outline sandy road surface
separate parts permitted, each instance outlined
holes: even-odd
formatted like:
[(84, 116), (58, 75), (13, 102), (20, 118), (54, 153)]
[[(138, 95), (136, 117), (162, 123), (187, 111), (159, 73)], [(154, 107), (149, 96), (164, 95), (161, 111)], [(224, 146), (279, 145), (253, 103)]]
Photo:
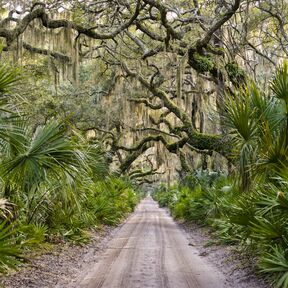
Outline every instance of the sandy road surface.
[(77, 283), (77, 287), (82, 288), (160, 288), (223, 288), (227, 287), (225, 278), (217, 269), (206, 262), (204, 258), (199, 256), (199, 252), (193, 247), (189, 246), (184, 233), (178, 227), (164, 209), (160, 209), (156, 203), (149, 197), (141, 202), (134, 214), (129, 217), (127, 221), (116, 234), (114, 238), (109, 242), (107, 250), (102, 255), (98, 263), (88, 271), (84, 272)]

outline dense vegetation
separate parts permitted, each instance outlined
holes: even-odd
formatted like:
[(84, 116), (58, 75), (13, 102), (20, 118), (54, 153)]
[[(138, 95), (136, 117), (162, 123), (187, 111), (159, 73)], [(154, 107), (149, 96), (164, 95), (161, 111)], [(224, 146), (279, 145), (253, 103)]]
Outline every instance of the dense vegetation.
[(32, 248), (38, 247), (45, 242), (54, 243), (65, 241), (82, 244), (89, 240), (89, 229), (99, 229), (103, 225), (114, 225), (120, 222), (126, 215), (132, 211), (140, 198), (140, 194), (129, 181), (109, 174), (107, 159), (99, 143), (88, 140), (66, 123), (57, 121), (52, 119), (34, 130), (18, 107), (10, 105), (8, 99), (13, 94), (13, 89), (23, 79), (21, 72), (3, 65), (0, 69), (0, 85), (1, 101), (0, 124), (1, 163), (0, 234), (0, 272), (4, 272), (9, 268), (14, 268), (17, 263), (25, 258), (25, 254)]
[(159, 202), (160, 206), (168, 206), (174, 217), (184, 219), (188, 221), (195, 221), (205, 225), (211, 226), (213, 238), (221, 243), (233, 245), (240, 245), (244, 253), (251, 256), (256, 257), (258, 270), (262, 273), (273, 283), (273, 287), (287, 287), (287, 268), (288, 264), (287, 251), (287, 219), (288, 197), (288, 184), (286, 180), (281, 179), (281, 185), (276, 185), (269, 183), (259, 183), (253, 187), (253, 191), (243, 194), (231, 179), (222, 175), (203, 173), (191, 175), (182, 183), (169, 190), (163, 186), (157, 189), (153, 197)]
[(170, 208), (174, 217), (206, 224), (212, 227), (213, 235), (223, 243), (241, 245), (246, 252), (257, 257), (257, 264), (260, 272), (266, 275), (272, 282), (274, 287), (288, 287), (288, 257), (287, 250), (288, 238), (287, 219), (288, 213), (287, 140), (288, 74), (288, 64), (284, 63), (277, 71), (275, 76), (271, 82), (271, 90), (266, 94), (258, 89), (254, 83), (244, 89), (240, 90), (236, 97), (227, 96), (225, 119), (234, 143), (233, 154), (237, 170), (230, 176), (215, 172), (199, 171), (186, 176), (180, 183), (169, 189), (165, 185), (158, 187), (153, 196), (161, 206), (166, 206)]

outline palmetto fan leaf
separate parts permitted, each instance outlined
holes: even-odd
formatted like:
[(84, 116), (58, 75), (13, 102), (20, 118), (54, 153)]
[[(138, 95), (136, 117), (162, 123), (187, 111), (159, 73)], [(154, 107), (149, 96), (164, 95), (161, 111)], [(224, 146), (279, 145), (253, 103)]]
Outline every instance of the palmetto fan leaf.
[(109, 174), (109, 167), (101, 149), (100, 145), (95, 144), (93, 145), (88, 145), (88, 147), (86, 147), (86, 160), (92, 173), (92, 177), (99, 180), (99, 179), (103, 179), (105, 177)]
[(267, 104), (267, 106), (263, 114), (267, 123), (272, 131), (280, 131), (283, 127), (283, 123), (285, 127), (286, 123), (286, 118), (287, 118), (285, 105), (281, 105), (284, 103), (280, 101), (278, 101), (280, 100), (274, 97), (272, 98), (271, 98)]
[(274, 176), (284, 167), (288, 166), (288, 107), (288, 64), (287, 62), (278, 68), (274, 78), (270, 85), (275, 97), (269, 97), (259, 91), (254, 83), (250, 83), (248, 87), (241, 89), (233, 95), (228, 95), (225, 107), (226, 112), (224, 116), (227, 127), (230, 128), (229, 132), (232, 138), (235, 156), (239, 157), (239, 167), (242, 183), (242, 188), (248, 187), (249, 179), (252, 175), (251, 172), (268, 176)]
[[(255, 106), (256, 104), (260, 105), (258, 100), (256, 103), (257, 92), (254, 88), (255, 100), (254, 105), (251, 100), (249, 86), (244, 90), (240, 90), (237, 95), (228, 95), (226, 100), (224, 120), (227, 126), (230, 130), (229, 132), (232, 137), (234, 148), (234, 153), (239, 159), (239, 169), (241, 176), (242, 187), (245, 191), (248, 188), (250, 180), (250, 174), (249, 167), (255, 157), (255, 143), (257, 143), (258, 127), (259, 115), (256, 114), (257, 110)], [(251, 88), (252, 92), (254, 90)]]
[(288, 111), (288, 62), (284, 62), (280, 67), (278, 67), (274, 78), (272, 82), (271, 83), (271, 88), (277, 98), (284, 101), (286, 105), (286, 111)]
[(22, 78), (20, 72), (19, 74), (19, 70), (14, 68), (11, 68), (5, 65), (1, 65), (0, 68), (0, 94), (2, 94), (8, 92), (10, 88), (11, 88)]
[(251, 82), (247, 89), (247, 92), (249, 92), (249, 95), (251, 103), (250, 103), (252, 108), (253, 108), (257, 111), (257, 115), (262, 118), (262, 114), (265, 109), (266, 109), (268, 101), (270, 100), (266, 97), (263, 97), (262, 93), (261, 92), (258, 88), (255, 82)]
[(9, 106), (7, 93), (9, 93), (11, 88), (13, 88), (19, 81), (22, 78), (20, 74), (18, 69), (8, 67), (4, 65), (0, 66), (0, 151), (8, 154), (13, 153), (19, 149), (21, 149), (21, 147), (25, 142), (25, 133), (22, 132), (24, 128), (23, 123), (18, 114), (14, 112), (12, 107)]
[(251, 106), (247, 103), (250, 99), (242, 92), (234, 98), (231, 96), (228, 97), (225, 107), (226, 113), (224, 117), (227, 126), (231, 129), (231, 133), (233, 137), (246, 142), (252, 139), (255, 135), (257, 128), (256, 122), (254, 116), (253, 118), (255, 112)]
[(33, 185), (37, 185), (42, 181), (46, 180), (48, 172), (57, 178), (63, 172), (64, 172), (73, 177), (78, 173), (84, 163), (78, 153), (60, 125), (53, 121), (44, 126), (38, 127), (32, 137), (28, 138), (28, 142), (22, 151), (13, 157), (2, 163), (2, 176), (7, 177), (15, 183), (20, 184), (20, 182), (23, 189), (25, 187), (29, 190)]
[(256, 165), (258, 172), (263, 172), (267, 171), (271, 175), (271, 171), (279, 173), (283, 168), (288, 167), (288, 149), (286, 135), (285, 133), (273, 133), (269, 127), (270, 126), (263, 126), (262, 133), (262, 139), (260, 153), (261, 156)]
[(258, 265), (261, 270), (261, 272), (266, 273), (274, 274), (275, 278), (273, 282), (276, 288), (285, 287), (287, 287), (288, 283), (288, 264), (287, 249), (279, 245), (275, 245), (277, 246), (272, 247), (270, 252), (266, 252), (260, 259)]
[(4, 273), (7, 269), (11, 268), (15, 268), (19, 263), (21, 260), (21, 253), (19, 245), (15, 244), (15, 239), (17, 231), (13, 225), (14, 224), (7, 225), (7, 221), (4, 221), (0, 223), (0, 273)]
[(24, 146), (27, 142), (27, 136), (25, 131), (26, 129), (21, 122), (20, 117), (17, 121), (17, 119), (13, 119), (9, 118), (11, 119), (6, 119), (6, 121), (2, 119), (0, 119), (0, 151), (5, 153), (7, 155), (12, 155), (16, 153), (23, 151), (24, 147)]

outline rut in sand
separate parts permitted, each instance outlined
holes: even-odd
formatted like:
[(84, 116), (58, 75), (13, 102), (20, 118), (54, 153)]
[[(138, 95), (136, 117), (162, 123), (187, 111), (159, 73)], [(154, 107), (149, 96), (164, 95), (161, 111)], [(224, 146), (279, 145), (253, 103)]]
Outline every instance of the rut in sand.
[(184, 288), (223, 288), (228, 287), (225, 278), (222, 273), (198, 255), (199, 251), (194, 247), (189, 246), (184, 233), (179, 228), (165, 210), (158, 207), (157, 203), (153, 201), (149, 196), (140, 203), (133, 215), (131, 215), (115, 236), (109, 243), (107, 249), (95, 266), (81, 275), (75, 287), (84, 288)]

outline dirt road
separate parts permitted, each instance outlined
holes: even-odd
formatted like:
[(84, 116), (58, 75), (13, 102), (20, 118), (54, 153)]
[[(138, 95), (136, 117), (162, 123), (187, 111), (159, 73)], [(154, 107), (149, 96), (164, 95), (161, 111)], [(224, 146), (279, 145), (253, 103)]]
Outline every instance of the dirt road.
[(200, 256), (196, 248), (188, 245), (188, 242), (183, 231), (181, 231), (164, 209), (160, 209), (157, 204), (149, 197), (142, 201), (133, 215), (131, 215), (115, 236), (109, 243), (106, 251), (102, 256), (97, 264), (84, 274), (80, 278), (76, 286), (80, 288), (155, 288), (227, 288), (225, 278), (216, 268), (205, 262), (204, 258)]

